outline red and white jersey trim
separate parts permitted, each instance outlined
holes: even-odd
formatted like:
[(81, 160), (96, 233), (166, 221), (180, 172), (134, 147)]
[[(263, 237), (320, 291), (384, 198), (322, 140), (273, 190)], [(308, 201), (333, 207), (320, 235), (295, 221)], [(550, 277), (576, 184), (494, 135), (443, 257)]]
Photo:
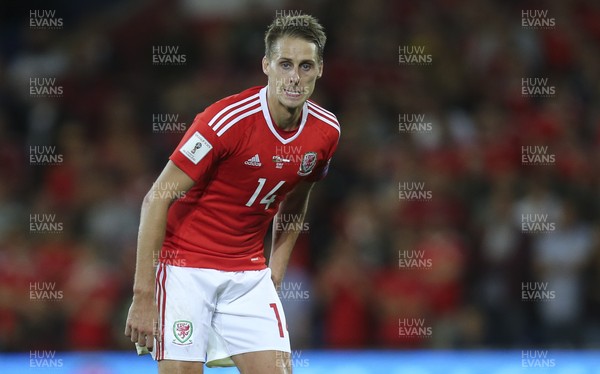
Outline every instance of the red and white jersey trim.
[(268, 109), (267, 98), (267, 94), (268, 86), (266, 86), (260, 90), (260, 100), (264, 118), (269, 128), (272, 133), (281, 143), (286, 144), (291, 142), (297, 138), (301, 133), (306, 123), (308, 115), (308, 108), (305, 102), (302, 109), (301, 121), (298, 129), (294, 135), (286, 139), (282, 137), (279, 133), (275, 128), (273, 123)]
[[(249, 97), (234, 103), (224, 108), (214, 116), (211, 120), (207, 126), (212, 127), (217, 120), (227, 112), (232, 109), (245, 103), (253, 100), (258, 99), (258, 94), (256, 94)], [(239, 110), (238, 110), (223, 119), (223, 121), (230, 117), (231, 115), (237, 113), (235, 112), (239, 112)], [(217, 130), (220, 125), (221, 124), (216, 124), (218, 125), (212, 129)]]
[(334, 114), (326, 110), (311, 102), (307, 101), (309, 110), (308, 109), (308, 113), (311, 114), (325, 123), (326, 123), (334, 128), (338, 131), (338, 134), (340, 134), (340, 127), (337, 119)]
[[(218, 137), (222, 136), (224, 133), (241, 120), (260, 111), (261, 110), (260, 101), (258, 98), (258, 93), (245, 99), (230, 105), (223, 109), (212, 118), (208, 125), (210, 127), (216, 132)], [(238, 108), (233, 109), (249, 101), (249, 103)], [(229, 111), (229, 113), (225, 115)]]
[(219, 137), (241, 120), (256, 113), (262, 111), (267, 125), (271, 132), (281, 143), (286, 144), (291, 142), (297, 138), (301, 133), (307, 121), (308, 114), (310, 114), (337, 130), (338, 134), (340, 133), (340, 126), (334, 114), (328, 111), (312, 102), (308, 101), (303, 105), (301, 119), (299, 127), (295, 134), (287, 139), (283, 138), (275, 128), (268, 109), (267, 98), (267, 94), (268, 86), (265, 86), (256, 94), (227, 106), (220, 111), (212, 118), (208, 124), (217, 134), (218, 138)]
[(258, 112), (261, 110), (260, 106), (256, 108), (245, 112), (236, 117), (220, 130), (217, 132), (217, 136), (221, 136), (229, 129), (241, 120)]

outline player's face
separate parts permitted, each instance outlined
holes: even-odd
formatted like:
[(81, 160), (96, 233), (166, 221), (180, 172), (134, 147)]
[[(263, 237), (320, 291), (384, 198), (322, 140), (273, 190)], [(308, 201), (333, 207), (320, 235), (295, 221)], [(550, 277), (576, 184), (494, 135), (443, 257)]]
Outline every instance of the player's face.
[(293, 109), (300, 107), (311, 95), (314, 90), (316, 80), (322, 76), (323, 64), (318, 58), (316, 45), (303, 39), (290, 37), (282, 37), (275, 42), (270, 59), (266, 57), (263, 58), (263, 71), (268, 76), (269, 96), (274, 95), (279, 103), (286, 108)]

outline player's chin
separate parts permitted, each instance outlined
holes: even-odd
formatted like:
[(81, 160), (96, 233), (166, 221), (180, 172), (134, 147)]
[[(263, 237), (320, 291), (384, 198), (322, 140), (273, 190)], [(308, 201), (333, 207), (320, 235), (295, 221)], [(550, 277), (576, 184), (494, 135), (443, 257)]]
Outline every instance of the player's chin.
[(293, 94), (283, 93), (280, 97), (280, 101), (285, 107), (290, 108), (296, 108), (301, 106), (305, 103), (308, 98), (308, 95), (300, 93), (298, 94)]

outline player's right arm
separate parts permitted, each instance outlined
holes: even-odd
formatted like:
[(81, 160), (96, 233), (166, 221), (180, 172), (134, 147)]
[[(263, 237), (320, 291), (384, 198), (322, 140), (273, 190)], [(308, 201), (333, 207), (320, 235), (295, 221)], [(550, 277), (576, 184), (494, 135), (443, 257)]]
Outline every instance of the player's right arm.
[(222, 139), (218, 137), (216, 132), (210, 125), (215, 114), (222, 112), (223, 103), (219, 105), (214, 104), (196, 116), (192, 124), (171, 156), (170, 160), (144, 199), (142, 206), (137, 248), (136, 269), (133, 289), (134, 293), (126, 324), (125, 334), (142, 346), (153, 347), (153, 334), (160, 334), (160, 329), (152, 329), (158, 321), (158, 310), (155, 299), (156, 264), (165, 236), (167, 221), (167, 212), (174, 199), (183, 195), (198, 181), (211, 174), (214, 167), (228, 150)]
[(194, 184), (194, 180), (179, 168), (170, 160), (144, 198), (142, 205), (137, 247), (136, 267), (133, 290), (133, 300), (128, 313), (125, 330), (125, 335), (130, 336), (132, 342), (136, 342), (141, 346), (153, 347), (154, 335), (159, 333), (159, 329), (153, 329), (158, 320), (158, 312), (155, 299), (155, 287), (156, 265), (165, 235), (168, 209), (173, 200), (188, 191)]

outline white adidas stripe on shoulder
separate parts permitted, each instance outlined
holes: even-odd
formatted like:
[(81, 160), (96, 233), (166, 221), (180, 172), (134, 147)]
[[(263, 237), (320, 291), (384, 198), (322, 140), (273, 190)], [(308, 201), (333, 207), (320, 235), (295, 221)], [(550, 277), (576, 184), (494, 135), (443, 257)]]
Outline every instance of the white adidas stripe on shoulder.
[(308, 113), (311, 114), (325, 123), (331, 126), (336, 129), (340, 134), (341, 132), (340, 127), (337, 121), (333, 121), (328, 118), (324, 117), (325, 116), (320, 113), (315, 112), (312, 108), (308, 110)]
[(261, 100), (257, 99), (256, 100), (249, 103), (232, 111), (228, 114), (223, 117), (213, 126), (213, 130), (217, 131), (219, 128), (231, 118), (235, 116), (239, 113), (244, 111), (254, 106), (259, 105), (260, 108), (260, 101)]
[(311, 101), (307, 101), (308, 105), (314, 109), (318, 111), (328, 115), (331, 118), (337, 121), (337, 116), (336, 118), (335, 114), (327, 110), (322, 107)]
[(221, 136), (222, 135), (230, 128), (234, 125), (241, 120), (262, 110), (260, 104), (257, 108), (250, 110), (240, 114), (227, 123), (227, 125), (226, 125), (217, 132), (217, 136)]
[(215, 122), (224, 114), (230, 110), (245, 103), (259, 98), (259, 94), (258, 93), (245, 99), (236, 102), (227, 106), (220, 111), (213, 117), (209, 123), (209, 127), (212, 127)]

